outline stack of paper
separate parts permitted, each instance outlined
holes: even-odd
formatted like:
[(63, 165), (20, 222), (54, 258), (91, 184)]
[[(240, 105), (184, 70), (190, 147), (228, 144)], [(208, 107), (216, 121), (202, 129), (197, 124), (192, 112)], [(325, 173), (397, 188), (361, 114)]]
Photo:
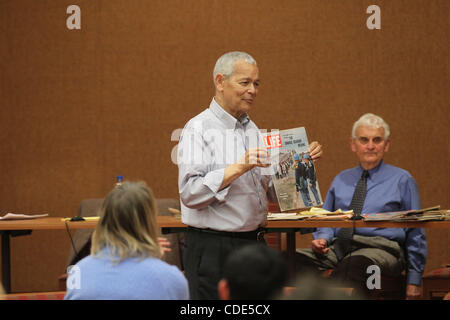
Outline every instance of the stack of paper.
[(439, 211), (440, 206), (436, 206), (428, 208), (416, 210), (412, 210), (393, 212), (378, 213), (374, 213), (362, 214), (365, 221), (391, 221), (395, 222), (416, 221), (445, 220), (445, 210)]
[(339, 209), (333, 212), (321, 208), (313, 207), (307, 211), (303, 211), (296, 213), (268, 213), (268, 220), (330, 220), (337, 221), (346, 220), (353, 216), (353, 210), (343, 211)]
[(344, 211), (340, 209), (337, 210), (333, 212), (331, 212), (322, 208), (317, 208), (313, 207), (308, 211), (300, 213), (303, 215), (307, 215), (308, 217), (307, 221), (308, 220), (312, 220), (316, 221), (318, 220), (335, 221), (339, 221), (346, 220), (352, 217), (353, 215), (353, 210)]
[(450, 220), (450, 210), (431, 210), (433, 211), (428, 211), (420, 213), (408, 214), (393, 221), (400, 221), (398, 222), (407, 221), (433, 221)]
[[(439, 210), (441, 206), (435, 206), (429, 208), (414, 210), (392, 212), (376, 213), (369, 213), (360, 215), (368, 222), (375, 221), (407, 222), (405, 221), (429, 221), (450, 220), (450, 210)], [(268, 213), (268, 220), (311, 220), (315, 221), (319, 220), (334, 221), (340, 221), (349, 219), (354, 215), (353, 210), (344, 211), (340, 209), (333, 212), (328, 211), (321, 208), (313, 207), (309, 210), (296, 213)]]
[(364, 221), (393, 221), (400, 218), (405, 216), (405, 214), (409, 211), (401, 211), (397, 212), (391, 212), (379, 213), (375, 213), (361, 214), (364, 219)]

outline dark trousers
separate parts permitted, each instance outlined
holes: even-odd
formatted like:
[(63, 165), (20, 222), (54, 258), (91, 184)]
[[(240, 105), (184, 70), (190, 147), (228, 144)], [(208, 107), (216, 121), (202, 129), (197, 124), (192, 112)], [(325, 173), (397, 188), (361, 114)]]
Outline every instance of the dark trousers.
[[(370, 293), (366, 285), (366, 281), (368, 276), (366, 272), (368, 266), (373, 265), (373, 261), (367, 257), (359, 256), (348, 256), (336, 265), (329, 278), (333, 280), (335, 285), (345, 287), (353, 287), (355, 290), (355, 297), (366, 299)], [(308, 275), (313, 278), (314, 277), (320, 278), (323, 274), (324, 270), (319, 269), (318, 266), (305, 256), (301, 255), (296, 255), (296, 262), (297, 266), (296, 270), (298, 275)]]
[(352, 242), (352, 251), (347, 254), (341, 261), (338, 260), (334, 249), (335, 237), (329, 246), (330, 250), (324, 255), (314, 253), (313, 249), (298, 249), (296, 256), (296, 272), (301, 273), (310, 272), (308, 273), (320, 272), (325, 270), (334, 269), (330, 277), (342, 282), (350, 287), (354, 287), (361, 297), (369, 296), (370, 290), (365, 283), (369, 276), (366, 269), (373, 264), (380, 268), (381, 274), (390, 277), (395, 277), (400, 275), (405, 265), (405, 260), (403, 250), (397, 242), (379, 236), (371, 237), (367, 237), (359, 235), (354, 235)]
[(188, 230), (185, 235), (185, 244), (184, 259), (185, 275), (188, 281), (190, 294), (190, 298), (194, 300), (207, 300), (218, 299), (217, 285), (223, 275), (223, 270), (226, 259), (230, 253), (246, 245), (252, 244), (256, 242), (256, 236), (254, 240), (244, 239)]

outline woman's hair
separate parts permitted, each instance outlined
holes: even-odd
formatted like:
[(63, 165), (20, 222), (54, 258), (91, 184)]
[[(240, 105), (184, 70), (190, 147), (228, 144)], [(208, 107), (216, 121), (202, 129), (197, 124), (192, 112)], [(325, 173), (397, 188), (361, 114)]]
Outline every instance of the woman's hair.
[(118, 261), (128, 258), (137, 257), (143, 259), (149, 257), (161, 257), (160, 250), (158, 243), (157, 223), (156, 219), (157, 211), (155, 203), (155, 199), (151, 191), (144, 182), (125, 182), (114, 188), (108, 195), (103, 204), (100, 215), (100, 220), (94, 232), (92, 239), (91, 253), (93, 256), (98, 255), (103, 248), (111, 249), (111, 254), (117, 257)]
[(352, 130), (352, 138), (356, 140), (356, 129), (360, 126), (374, 127), (378, 129), (379, 128), (383, 128), (384, 130), (384, 140), (387, 141), (390, 135), (390, 129), (388, 124), (380, 117), (374, 114), (370, 113), (367, 113), (363, 115), (354, 123)]
[(243, 60), (247, 63), (251, 64), (256, 65), (256, 62), (254, 58), (245, 52), (234, 51), (226, 53), (219, 58), (216, 63), (213, 72), (213, 80), (215, 84), (216, 75), (220, 73), (224, 75), (227, 78), (233, 74), (235, 64), (239, 60)]

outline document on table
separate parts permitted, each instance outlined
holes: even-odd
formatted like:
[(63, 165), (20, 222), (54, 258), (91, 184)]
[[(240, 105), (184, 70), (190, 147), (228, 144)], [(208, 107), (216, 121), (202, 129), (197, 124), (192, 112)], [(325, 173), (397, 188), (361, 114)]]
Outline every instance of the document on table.
[(439, 220), (445, 220), (445, 210), (439, 212), (440, 205), (432, 207), (423, 209), (402, 211), (391, 212), (375, 213), (367, 213), (362, 215), (365, 221), (392, 221), (396, 222), (411, 221), (416, 221)]
[(47, 215), (49, 214), (39, 214), (31, 215), (21, 214), (7, 213), (5, 216), (1, 217), (0, 216), (0, 220), (23, 220), (40, 218), (49, 216)]
[(320, 220), (328, 220), (337, 221), (346, 220), (353, 216), (353, 210), (343, 211), (339, 209), (333, 212), (331, 212), (321, 208), (312, 207), (309, 211), (303, 211), (296, 213), (269, 213), (267, 217), (268, 220), (315, 220), (313, 221)]
[(305, 216), (301, 216), (296, 213), (269, 213), (267, 217), (268, 220), (300, 220), (308, 218)]

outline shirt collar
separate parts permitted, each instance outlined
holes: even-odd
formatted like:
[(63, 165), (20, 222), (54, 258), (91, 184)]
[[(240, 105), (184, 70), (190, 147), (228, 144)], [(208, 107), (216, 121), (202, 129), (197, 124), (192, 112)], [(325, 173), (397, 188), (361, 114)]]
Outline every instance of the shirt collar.
[(222, 122), (225, 124), (226, 128), (231, 129), (235, 129), (238, 122), (239, 123), (245, 127), (248, 123), (250, 120), (249, 116), (245, 112), (238, 120), (226, 111), (218, 104), (214, 98), (213, 98), (210, 104), (209, 108), (212, 113)]
[[(377, 172), (384, 166), (384, 162), (382, 159), (379, 164), (375, 167), (369, 170), (368, 169), (369, 175), (369, 179), (373, 179), (377, 174)], [(361, 176), (364, 170), (360, 164), (358, 168), (359, 176)]]

